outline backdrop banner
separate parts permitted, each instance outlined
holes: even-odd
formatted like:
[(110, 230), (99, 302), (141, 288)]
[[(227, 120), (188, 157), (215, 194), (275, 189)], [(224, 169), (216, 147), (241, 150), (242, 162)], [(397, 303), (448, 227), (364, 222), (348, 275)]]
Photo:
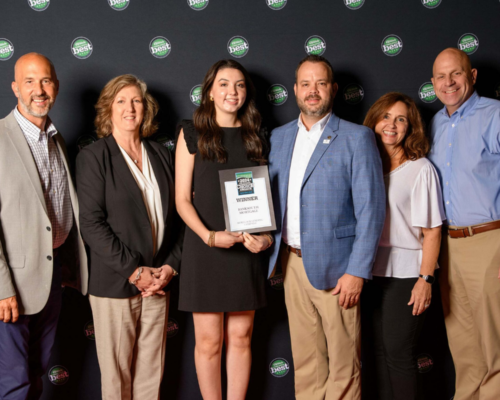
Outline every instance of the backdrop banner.
[[(323, 55), (332, 63), (339, 88), (334, 107), (335, 114), (352, 122), (361, 123), (369, 107), (382, 95), (390, 91), (401, 91), (415, 99), (426, 122), (442, 107), (430, 81), (434, 57), (446, 47), (460, 48), (470, 55), (473, 67), (478, 69), (477, 89), (480, 95), (500, 99), (499, 0), (171, 0), (6, 0), (0, 6), (0, 117), (4, 117), (15, 107), (17, 100), (11, 90), (15, 62), (23, 54), (35, 51), (48, 56), (54, 63), (60, 83), (60, 93), (50, 117), (66, 140), (72, 163), (80, 149), (96, 140), (93, 122), (95, 115), (94, 106), (101, 90), (110, 79), (129, 72), (145, 80), (160, 105), (160, 131), (154, 138), (172, 150), (175, 126), (181, 119), (190, 118), (200, 102), (201, 82), (209, 67), (219, 59), (234, 58), (247, 68), (257, 89), (257, 104), (269, 131), (299, 116), (293, 91), (295, 67), (306, 54)], [(57, 336), (49, 369), (44, 379), (44, 400), (100, 400), (100, 375), (96, 354), (92, 316), (88, 300), (72, 289), (66, 287)], [(293, 365), (281, 274), (267, 284), (268, 307), (256, 313), (253, 341), (253, 362), (248, 398), (259, 400), (294, 399)], [(165, 374), (162, 387), (161, 399), (201, 399), (194, 364), (194, 336), (192, 315), (177, 311), (177, 291), (174, 287), (170, 306)], [(418, 350), (418, 369), (425, 398), (431, 400), (453, 399), (455, 374), (447, 343), (438, 289), (437, 284)]]

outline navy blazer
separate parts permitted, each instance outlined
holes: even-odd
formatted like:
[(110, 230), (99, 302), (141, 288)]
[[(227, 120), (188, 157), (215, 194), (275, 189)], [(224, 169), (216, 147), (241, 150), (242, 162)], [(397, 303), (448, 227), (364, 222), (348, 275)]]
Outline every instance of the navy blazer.
[[(321, 290), (335, 287), (339, 278), (345, 273), (364, 278), (370, 279), (372, 268), (385, 218), (386, 200), (381, 161), (373, 131), (366, 127), (347, 122), (333, 113), (311, 157), (302, 183), (300, 217), (302, 255), (306, 273), (312, 286)], [(277, 229), (269, 266), (269, 276), (272, 276), (277, 260), (281, 243), (283, 222), (286, 209), (291, 161), (298, 128), (297, 119), (274, 130), (271, 135), (271, 150), (269, 158), (269, 167), (277, 225)]]

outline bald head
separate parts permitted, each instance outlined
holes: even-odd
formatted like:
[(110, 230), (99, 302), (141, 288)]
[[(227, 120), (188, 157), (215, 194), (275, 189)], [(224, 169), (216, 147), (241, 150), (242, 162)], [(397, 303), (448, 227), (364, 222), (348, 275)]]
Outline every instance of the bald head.
[(29, 64), (30, 65), (34, 64), (43, 65), (49, 66), (53, 79), (57, 80), (57, 78), (54, 66), (51, 60), (45, 56), (36, 52), (32, 52), (24, 55), (19, 58), (16, 63), (14, 69), (15, 75), (14, 79), (17, 83), (19, 77)]
[(472, 69), (470, 59), (466, 53), (456, 48), (447, 48), (440, 53), (436, 58), (433, 67), (433, 75), (435, 74), (436, 66), (440, 66), (444, 62), (453, 62), (462, 66), (463, 70), (467, 73), (470, 73)]

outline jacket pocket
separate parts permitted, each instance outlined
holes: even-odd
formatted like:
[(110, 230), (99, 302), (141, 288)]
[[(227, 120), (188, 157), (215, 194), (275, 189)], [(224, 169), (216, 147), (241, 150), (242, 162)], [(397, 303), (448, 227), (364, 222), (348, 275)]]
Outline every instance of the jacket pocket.
[(12, 269), (21, 269), (25, 267), (25, 262), (26, 256), (24, 255), (14, 255), (10, 257), (9, 258), (9, 267)]
[(337, 239), (354, 236), (356, 235), (356, 224), (350, 224), (352, 225), (347, 225), (335, 228), (334, 230), (335, 234), (335, 238)]

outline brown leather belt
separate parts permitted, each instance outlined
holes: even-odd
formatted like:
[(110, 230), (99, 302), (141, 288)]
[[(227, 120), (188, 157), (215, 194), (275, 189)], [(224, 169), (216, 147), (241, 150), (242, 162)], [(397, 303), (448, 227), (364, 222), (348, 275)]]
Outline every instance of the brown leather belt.
[(475, 225), (457, 229), (448, 228), (448, 233), (451, 238), (461, 238), (470, 237), (482, 233), (493, 230), (500, 229), (500, 220), (496, 220), (498, 221), (493, 221), (488, 223)]
[(298, 257), (302, 258), (302, 254), (301, 249), (294, 248), (288, 245), (287, 246), (287, 250), (291, 253), (293, 253), (297, 255)]

